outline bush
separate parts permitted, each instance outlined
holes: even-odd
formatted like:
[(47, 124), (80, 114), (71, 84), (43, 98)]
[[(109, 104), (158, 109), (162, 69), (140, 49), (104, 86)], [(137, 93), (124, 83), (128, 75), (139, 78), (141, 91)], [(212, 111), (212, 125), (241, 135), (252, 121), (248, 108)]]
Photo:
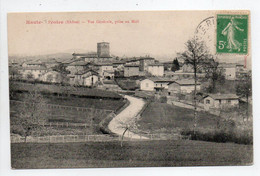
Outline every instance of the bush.
[(191, 140), (196, 140), (213, 142), (224, 143), (228, 142), (232, 142), (240, 144), (251, 145), (253, 144), (253, 137), (250, 131), (244, 130), (246, 131), (236, 132), (235, 132), (231, 130), (226, 130), (220, 129), (222, 130), (216, 130), (208, 132), (195, 131), (188, 129), (184, 129), (186, 130), (181, 131), (181, 135), (185, 136), (189, 136)]

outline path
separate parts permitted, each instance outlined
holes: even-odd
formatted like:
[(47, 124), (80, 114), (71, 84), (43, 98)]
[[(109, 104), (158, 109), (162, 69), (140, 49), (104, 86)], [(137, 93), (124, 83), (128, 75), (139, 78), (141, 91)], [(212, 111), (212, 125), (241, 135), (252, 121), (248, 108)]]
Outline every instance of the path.
[[(145, 104), (145, 103), (142, 99), (133, 97), (131, 96), (125, 95), (125, 99), (126, 98), (129, 100), (130, 104), (120, 113), (115, 117), (113, 119), (109, 124), (108, 127), (112, 132), (118, 134), (118, 135), (122, 135), (125, 129), (125, 127), (124, 129), (120, 123), (128, 123), (126, 122), (133, 119), (131, 118), (135, 118), (136, 116), (142, 109)], [(130, 137), (133, 139), (148, 139), (147, 137), (141, 136), (130, 131), (127, 131), (125, 135), (125, 137)]]

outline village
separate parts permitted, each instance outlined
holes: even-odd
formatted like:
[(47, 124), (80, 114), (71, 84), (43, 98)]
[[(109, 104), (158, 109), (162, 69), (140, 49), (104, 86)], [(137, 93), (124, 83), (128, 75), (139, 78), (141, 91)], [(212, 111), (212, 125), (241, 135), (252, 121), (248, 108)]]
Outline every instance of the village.
[[(10, 126), (12, 152), (15, 153), (12, 166), (16, 168), (22, 168), (25, 164), (18, 164), (24, 160), (23, 153), (45, 157), (47, 156), (42, 152), (38, 152), (38, 147), (44, 151), (49, 146), (54, 147), (51, 152), (56, 157), (59, 150), (64, 152), (59, 157), (74, 157), (74, 151), (80, 151), (84, 159), (78, 159), (82, 162), (91, 163), (99, 159), (93, 159), (93, 155), (108, 159), (104, 166), (101, 161), (93, 165), (97, 167), (110, 167), (110, 161), (116, 162), (114, 166), (136, 166), (136, 162), (143, 161), (139, 166), (145, 166), (146, 162), (151, 166), (159, 166), (155, 157), (162, 161), (161, 166), (189, 165), (190, 160), (185, 159), (187, 153), (197, 153), (192, 156), (200, 156), (196, 162), (202, 165), (211, 162), (223, 165), (223, 158), (228, 163), (244, 163), (250, 161), (251, 150), (245, 158), (244, 155), (234, 155), (226, 145), (231, 144), (245, 154), (253, 144), (252, 121), (251, 72), (244, 64), (219, 62), (211, 58), (203, 61), (203, 67), (194, 72), (194, 66), (181, 57), (176, 57), (171, 61), (163, 62), (148, 55), (140, 57), (119, 57), (110, 53), (110, 42), (99, 42), (97, 46), (97, 52), (79, 53), (73, 52), (69, 59), (49, 57), (45, 59), (20, 59), (20, 62), (10, 59), (9, 66)], [(52, 158), (50, 163), (29, 162), (29, 168), (53, 168), (52, 163), (57, 160)], [(141, 158), (126, 164), (120, 160), (127, 161), (132, 161), (132, 156), (128, 156), (132, 151), (134, 156)], [(207, 145), (212, 147), (214, 155), (209, 154)], [(69, 161), (68, 167), (78, 167), (75, 163)], [(26, 151), (20, 152), (22, 146), (26, 146)], [(175, 159), (177, 152), (181, 159)], [(38, 146), (34, 148), (27, 147), (27, 145)], [(82, 164), (86, 167), (93, 166), (88, 164)], [(216, 153), (220, 154), (216, 160)], [(74, 146), (72, 152), (70, 147)]]
[[(160, 62), (154, 58), (149, 56), (126, 58), (120, 58), (116, 56), (111, 57), (110, 50), (110, 44), (106, 42), (97, 43), (97, 52), (85, 53), (73, 53), (71, 59), (65, 60), (60, 60), (56, 58), (50, 58), (45, 61), (37, 60), (27, 61), (20, 63), (11, 61), (9, 65), (10, 75), (10, 79), (28, 81), (34, 81), (43, 83), (62, 84), (108, 90), (118, 92), (126, 90), (129, 91), (135, 91), (135, 94), (144, 97), (148, 96), (167, 97), (167, 102), (174, 101), (182, 101), (191, 105), (193, 101), (192, 96), (195, 87), (193, 68), (188, 64), (183, 61), (175, 59), (175, 66), (173, 61), (165, 62)], [(198, 77), (198, 81), (195, 86), (198, 92), (200, 105), (204, 110), (217, 109), (228, 106), (232, 107), (237, 106), (242, 99), (235, 92), (221, 93), (222, 92), (211, 93), (203, 92), (203, 87), (205, 87), (205, 72), (201, 71), (197, 73)], [(243, 64), (229, 63), (219, 63), (218, 68), (222, 73), (226, 81), (234, 81), (242, 79), (248, 74), (249, 70), (246, 69)]]

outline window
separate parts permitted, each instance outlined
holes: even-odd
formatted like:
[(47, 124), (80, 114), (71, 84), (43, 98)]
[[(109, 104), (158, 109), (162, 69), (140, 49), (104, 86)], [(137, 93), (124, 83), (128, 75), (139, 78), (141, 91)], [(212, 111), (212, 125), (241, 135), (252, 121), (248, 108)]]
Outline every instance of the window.
[(219, 104), (221, 104), (221, 100), (219, 100)]
[(149, 85), (150, 84), (146, 83), (146, 87), (149, 87)]
[(206, 104), (210, 104), (210, 100), (206, 100)]
[(227, 100), (227, 103), (230, 104), (231, 104), (231, 100)]

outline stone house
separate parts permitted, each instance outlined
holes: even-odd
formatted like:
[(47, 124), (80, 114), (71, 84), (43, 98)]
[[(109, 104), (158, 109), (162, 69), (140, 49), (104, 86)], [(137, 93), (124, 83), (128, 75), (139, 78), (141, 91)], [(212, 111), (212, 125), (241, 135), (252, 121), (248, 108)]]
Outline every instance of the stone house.
[[(172, 95), (181, 93), (183, 94), (187, 93), (191, 93), (195, 88), (195, 84), (194, 80), (189, 80), (190, 79), (186, 80), (177, 80), (173, 82), (168, 85), (168, 95)], [(200, 90), (201, 86), (202, 85), (198, 82), (197, 81), (197, 85), (196, 87), (198, 91)]]
[(234, 107), (239, 105), (239, 97), (235, 94), (208, 94), (202, 99), (204, 107), (205, 110), (209, 110), (211, 108), (218, 109), (224, 107)]

